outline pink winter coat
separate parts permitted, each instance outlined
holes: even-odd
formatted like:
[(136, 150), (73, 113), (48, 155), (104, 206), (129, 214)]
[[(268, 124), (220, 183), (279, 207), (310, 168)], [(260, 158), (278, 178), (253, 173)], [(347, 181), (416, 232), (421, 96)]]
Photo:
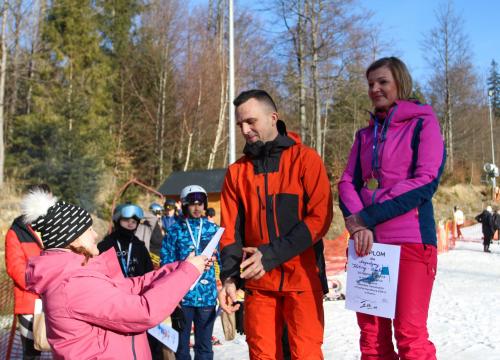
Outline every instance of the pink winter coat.
[[(375, 121), (373, 114), (368, 126), (358, 131), (350, 154), (346, 168), (338, 185), (340, 207), (345, 217), (355, 214), (359, 214), (366, 226), (374, 230), (376, 242), (392, 244), (419, 243), (437, 245), (432, 199), (437, 187), (445, 164), (446, 154), (438, 120), (430, 106), (416, 103), (412, 101), (398, 100), (388, 113), (383, 125), (375, 127)], [(378, 188), (372, 190), (366, 185), (373, 175), (374, 158), (378, 158), (379, 166), (376, 176), (379, 182)], [(376, 155), (374, 145), (376, 138), (379, 145)]]
[(168, 264), (157, 270), (139, 277), (129, 278), (123, 277), (114, 249), (109, 250), (97, 257), (90, 259), (87, 265), (82, 266), (83, 256), (68, 251), (55, 249), (43, 252), (41, 256), (30, 259), (26, 271), (27, 288), (41, 295), (46, 318), (47, 334), (55, 359), (152, 359), (145, 331), (161, 322), (172, 312), (198, 277), (199, 273), (195, 266), (187, 262), (179, 262)]

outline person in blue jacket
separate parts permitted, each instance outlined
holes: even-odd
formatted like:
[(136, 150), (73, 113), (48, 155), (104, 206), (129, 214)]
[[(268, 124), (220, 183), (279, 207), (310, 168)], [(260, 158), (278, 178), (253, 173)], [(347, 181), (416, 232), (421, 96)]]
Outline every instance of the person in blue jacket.
[[(189, 344), (192, 323), (194, 322), (194, 333), (195, 341), (194, 345), (195, 359), (200, 360), (213, 359), (212, 341), (211, 341), (216, 314), (217, 287), (214, 268), (213, 267), (202, 275), (196, 284), (183, 299), (180, 306), (182, 316), (172, 314), (174, 328), (179, 331), (179, 343), (176, 355), (177, 360), (190, 359)], [(160, 255), (161, 265), (186, 259), (193, 251), (196, 255), (200, 255), (219, 228), (216, 224), (208, 221), (204, 214), (208, 204), (206, 191), (199, 185), (191, 185), (184, 188), (181, 192), (182, 212), (185, 216), (179, 218), (169, 227), (168, 232), (163, 241)], [(183, 321), (177, 320), (183, 317)]]

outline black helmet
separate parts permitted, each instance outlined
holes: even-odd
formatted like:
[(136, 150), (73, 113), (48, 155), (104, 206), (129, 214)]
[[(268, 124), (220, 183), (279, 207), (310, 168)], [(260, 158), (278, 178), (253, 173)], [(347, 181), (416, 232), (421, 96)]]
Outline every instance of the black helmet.
[(176, 209), (176, 201), (172, 199), (166, 199), (165, 204), (164, 202), (164, 207), (166, 210), (169, 209)]

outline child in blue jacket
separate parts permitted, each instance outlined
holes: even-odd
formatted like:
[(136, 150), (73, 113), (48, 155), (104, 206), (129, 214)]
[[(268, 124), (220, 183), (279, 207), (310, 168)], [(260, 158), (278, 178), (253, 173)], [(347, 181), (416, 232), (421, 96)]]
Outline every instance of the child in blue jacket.
[[(185, 259), (193, 252), (197, 255), (201, 254), (219, 227), (215, 224), (208, 221), (204, 216), (204, 212), (208, 204), (206, 191), (201, 186), (191, 185), (184, 188), (181, 192), (182, 211), (185, 217), (179, 218), (170, 227), (168, 232), (163, 241), (160, 255), (161, 265)], [(216, 317), (216, 306), (217, 292), (215, 271), (213, 267), (208, 271), (204, 272), (198, 282), (181, 301), (181, 308), (184, 319), (182, 326), (174, 324), (174, 328), (179, 331), (179, 343), (175, 359), (190, 359), (189, 342), (192, 322), (196, 330), (194, 331), (195, 339), (194, 349), (196, 360), (213, 359), (212, 338), (213, 328)]]

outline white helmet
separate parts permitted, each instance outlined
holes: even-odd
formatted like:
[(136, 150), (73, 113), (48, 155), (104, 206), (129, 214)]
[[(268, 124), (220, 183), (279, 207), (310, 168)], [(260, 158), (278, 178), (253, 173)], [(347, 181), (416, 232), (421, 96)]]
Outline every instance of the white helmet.
[(205, 210), (207, 208), (208, 204), (207, 198), (207, 194), (204, 188), (198, 185), (189, 185), (182, 189), (180, 196), (182, 205), (184, 206), (189, 204), (194, 201), (203, 202), (205, 206)]

